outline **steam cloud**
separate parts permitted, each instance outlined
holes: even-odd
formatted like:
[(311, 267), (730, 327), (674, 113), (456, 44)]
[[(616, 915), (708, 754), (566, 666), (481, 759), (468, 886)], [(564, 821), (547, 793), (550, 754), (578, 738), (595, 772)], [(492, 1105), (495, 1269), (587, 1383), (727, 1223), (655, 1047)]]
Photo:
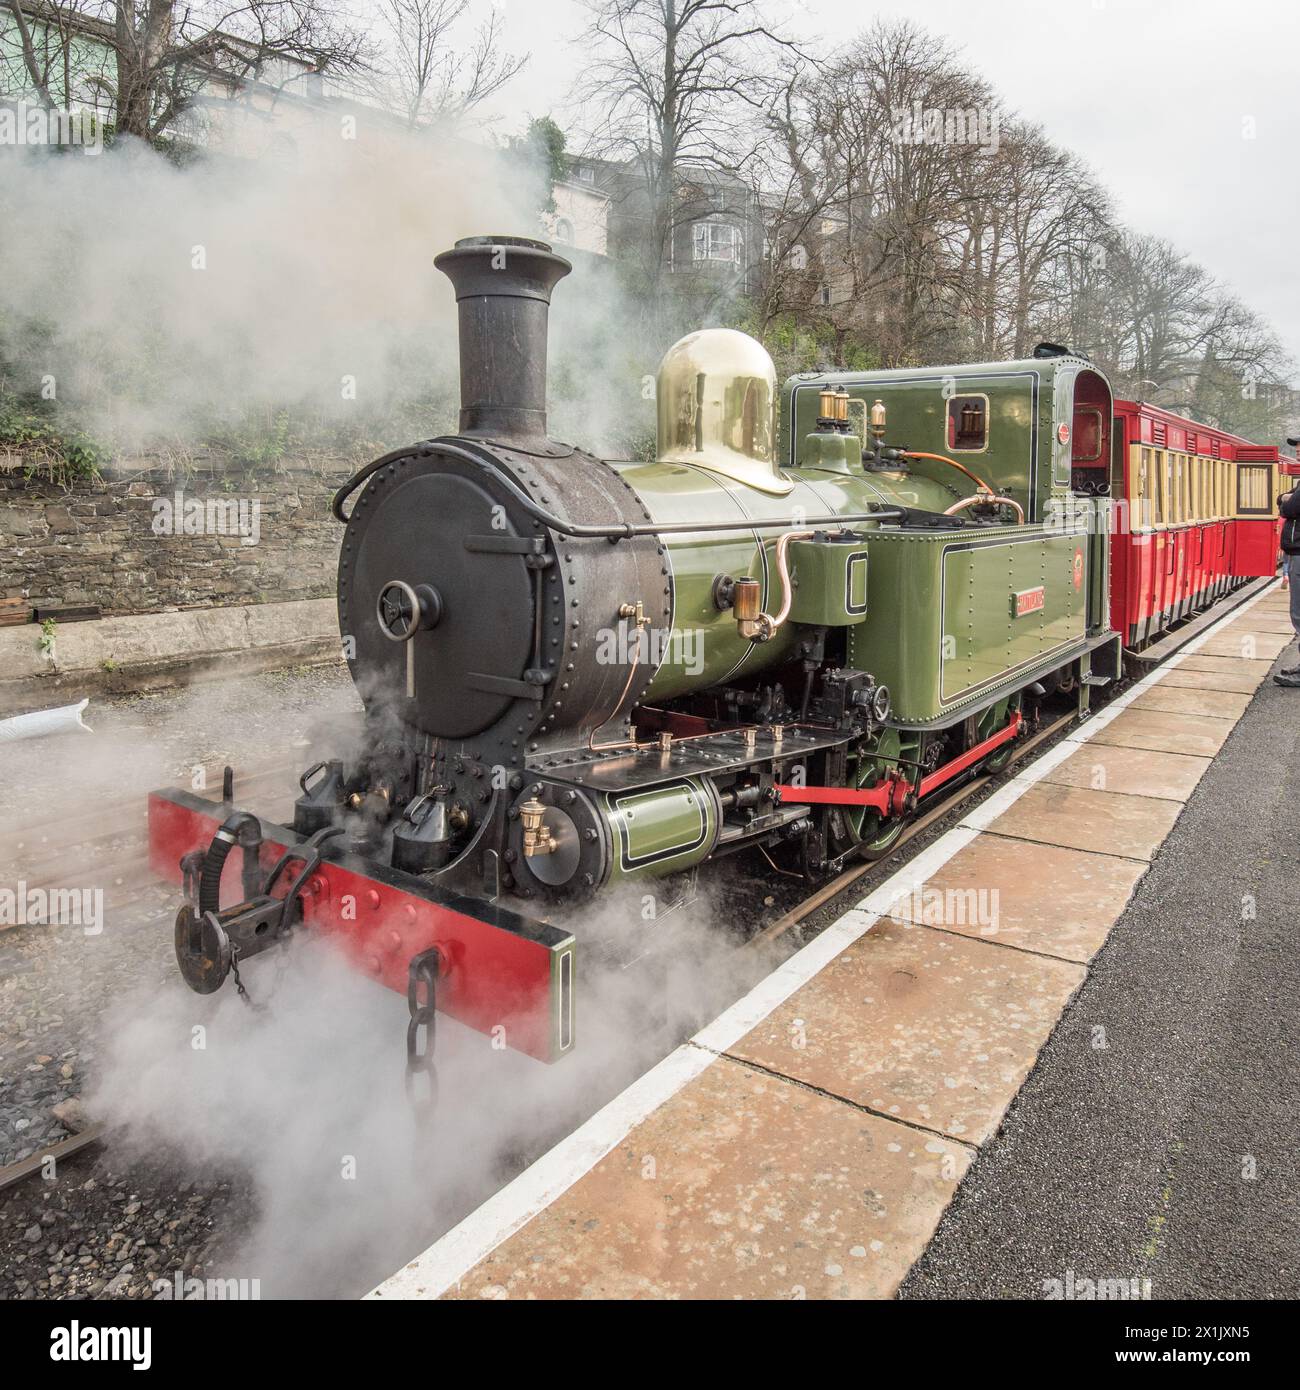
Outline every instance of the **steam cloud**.
[(174, 1153), (179, 1171), (212, 1170), (245, 1175), (255, 1190), (258, 1214), (249, 1236), (209, 1273), (225, 1279), (258, 1279), (264, 1296), (357, 1296), (392, 1273), (668, 1051), (671, 1044), (734, 996), (741, 976), (733, 947), (709, 929), (713, 911), (704, 902), (659, 925), (675, 939), (670, 972), (646, 961), (626, 969), (599, 959), (602, 935), (627, 936), (635, 927), (639, 900), (605, 901), (574, 926), (583, 941), (578, 1051), (553, 1067), (489, 1045), (488, 1040), (440, 1014), (437, 1027), (438, 1107), (430, 1123), (413, 1111), (403, 1085), (405, 1001), (359, 974), (333, 947), (305, 935), (279, 963), (270, 955), (246, 964), (243, 975), (263, 1010), (249, 1010), (229, 987), (210, 999), (190, 995), (179, 983), (163, 993), (144, 990), (117, 1003), (106, 1018), (103, 1072), (90, 1104), (111, 1122), (115, 1153), (153, 1158)]
[[(540, 187), (524, 165), (449, 136), (381, 129), (363, 119), (353, 140), (328, 121), (280, 133), (255, 160), (211, 151), (184, 168), (131, 141), (97, 156), (16, 154), (0, 163), (0, 199), (6, 226), (0, 241), (0, 360), (9, 364), (11, 388), (36, 394), (44, 388), (85, 427), (122, 448), (200, 440), (215, 430), (260, 421), (284, 407), (330, 428), (352, 426), (389, 446), (454, 426), (457, 357), (454, 306), (449, 285), (433, 266), (434, 256), (468, 234), (539, 235)], [(607, 401), (610, 367), (636, 386), (647, 364), (628, 360), (622, 308), (610, 278), (581, 259), (557, 297), (553, 364), (572, 409), (561, 411), (584, 445), (598, 443), (593, 408)]]

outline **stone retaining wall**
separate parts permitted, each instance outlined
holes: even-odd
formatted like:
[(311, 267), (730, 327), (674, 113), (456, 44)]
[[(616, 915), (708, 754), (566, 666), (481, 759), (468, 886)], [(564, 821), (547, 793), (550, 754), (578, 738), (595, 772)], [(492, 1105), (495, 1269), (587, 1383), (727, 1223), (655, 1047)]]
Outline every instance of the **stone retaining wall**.
[(331, 496), (356, 468), (353, 462), (282, 461), (275, 469), (248, 475), (222, 468), (182, 476), (150, 459), (114, 462), (96, 482), (77, 481), (67, 489), (21, 476), (17, 459), (0, 453), (0, 597), (27, 597), (37, 606), (97, 605), (105, 615), (145, 613), (199, 607), (308, 599), (333, 595), (341, 527), (329, 512)]

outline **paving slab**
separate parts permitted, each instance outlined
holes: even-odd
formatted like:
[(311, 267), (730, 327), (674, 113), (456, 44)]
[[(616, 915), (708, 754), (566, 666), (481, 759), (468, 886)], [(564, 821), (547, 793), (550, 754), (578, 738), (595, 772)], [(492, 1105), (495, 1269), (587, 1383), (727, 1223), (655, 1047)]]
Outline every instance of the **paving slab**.
[(1233, 691), (1240, 693), (1253, 694), (1259, 687), (1261, 676), (1247, 672), (1235, 671), (1230, 662), (1225, 661), (1223, 671), (1188, 669), (1180, 667), (1166, 671), (1159, 685), (1166, 688)]
[(993, 1133), (1065, 1005), (1086, 974), (1082, 966), (928, 928), (884, 921), (810, 980), (732, 1048), (729, 1054), (888, 1116), (976, 1145)]
[(1250, 703), (1251, 694), (1212, 690), (1171, 687), (1162, 682), (1135, 698), (1129, 708), (1154, 710), (1165, 712), (1209, 715), (1226, 719), (1238, 719)]
[(554, 1202), (474, 1268), (447, 1297), (559, 1299), (856, 1299), (889, 1297), (926, 1245), (969, 1162), (970, 1150), (723, 1057), (632, 1130), (628, 1137)]
[[(1026, 850), (1022, 841), (983, 833), (928, 879), (921, 891), (897, 899), (889, 915), (896, 921), (943, 927), (946, 931), (1085, 963), (1097, 952), (1146, 869), (1135, 860), (1051, 846), (1037, 846), (1033, 852), (1034, 873), (1026, 873)], [(1052, 885), (1050, 895), (1043, 892), (1044, 883)]]
[(1224, 1309), (1300, 1298), (1300, 1203), (1297, 1199), (1297, 1013), (1300, 983), (1295, 910), (1298, 857), (1292, 808), (1300, 803), (1300, 716), (1293, 695), (1268, 681), (1203, 779), (1049, 1042), (995, 1139), (983, 1149), (930, 1247), (901, 1290), (903, 1297), (1043, 1300), (1046, 1279), (1122, 1277), (1149, 1280), (1152, 1300), (1225, 1300)]
[(1160, 711), (1129, 708), (1093, 733), (1091, 741), (1096, 744), (1208, 756), (1213, 756), (1222, 746), (1234, 725), (1234, 720), (1198, 715), (1174, 714)]
[[(1272, 614), (1260, 614), (1254, 610), (1241, 620), (1241, 629), (1264, 633), (1285, 635), (1289, 638), (1294, 638), (1295, 632), (1288, 616), (1282, 613)], [(1241, 630), (1231, 624), (1220, 631)]]
[(1286, 635), (1262, 632), (1249, 628), (1237, 628), (1230, 626), (1219, 630), (1214, 638), (1198, 649), (1199, 654), (1233, 656), (1244, 659), (1275, 659), (1290, 643)]
[[(1042, 782), (1030, 788), (988, 827), (1000, 835), (1148, 862), (1176, 820), (1181, 806), (1172, 800)], [(1030, 869), (1034, 860), (1026, 859), (1026, 870)]]
[(1175, 670), (1179, 672), (1194, 671), (1206, 671), (1217, 673), (1230, 671), (1242, 675), (1254, 676), (1261, 683), (1271, 670), (1273, 661), (1264, 659), (1245, 659), (1235, 655), (1205, 655), (1202, 651), (1185, 656)]
[(1208, 758), (1150, 750), (1101, 745), (1091, 741), (1044, 776), (1043, 783), (1075, 786), (1096, 790), (1185, 802), (1212, 761)]

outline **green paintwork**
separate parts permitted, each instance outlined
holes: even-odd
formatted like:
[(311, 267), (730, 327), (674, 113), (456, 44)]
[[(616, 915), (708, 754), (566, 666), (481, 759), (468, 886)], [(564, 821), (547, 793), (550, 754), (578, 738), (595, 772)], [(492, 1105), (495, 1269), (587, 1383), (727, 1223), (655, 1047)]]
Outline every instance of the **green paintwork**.
[[(798, 621), (786, 624), (770, 642), (759, 644), (740, 638), (731, 612), (719, 612), (713, 601), (713, 582), (719, 574), (760, 579), (763, 611), (775, 612), (782, 602), (772, 542), (794, 521), (828, 515), (859, 514), (884, 506), (930, 507), (942, 497), (932, 482), (902, 474), (875, 474), (804, 470), (786, 472), (796, 485), (788, 495), (779, 498), (685, 464), (617, 464), (625, 480), (634, 487), (653, 521), (665, 523), (740, 518), (754, 521), (753, 531), (673, 535), (666, 538), (674, 590), (674, 628), (660, 646), (664, 658), (644, 698), (650, 704), (762, 671), (789, 659), (799, 639)], [(760, 537), (769, 542), (761, 552)]]
[[(643, 699), (653, 703), (760, 674), (791, 660), (810, 625), (848, 628), (848, 663), (891, 687), (895, 722), (912, 728), (942, 727), (996, 702), (1086, 651), (1086, 636), (1105, 631), (1108, 584), (1104, 516), (1109, 503), (1071, 495), (1069, 446), (1058, 441), (1058, 425), (1072, 421), (1078, 378), (1096, 370), (1082, 358), (1063, 356), (1017, 362), (860, 373), (805, 374), (785, 383), (781, 413), (781, 465), (794, 490), (779, 497), (682, 463), (616, 464), (655, 522), (749, 520), (752, 531), (672, 535), (665, 538), (674, 596), (674, 630), (660, 635), (657, 672)], [(782, 602), (772, 542), (786, 529), (807, 529), (808, 520), (900, 505), (938, 514), (972, 493), (974, 485), (948, 463), (920, 459), (896, 470), (863, 469), (859, 458), (866, 418), (876, 398), (887, 406), (886, 444), (947, 455), (947, 402), (956, 394), (988, 398), (986, 448), (954, 455), (983, 481), (1026, 508), (1026, 526), (933, 531), (853, 522), (868, 556), (866, 614), (854, 612), (829, 543), (792, 542), (790, 567), (797, 582), (789, 620), (767, 644), (741, 639), (731, 612), (719, 612), (712, 598), (718, 575), (758, 577), (763, 611), (775, 614)], [(850, 434), (815, 428), (821, 387), (849, 392)], [(1044, 609), (1011, 617), (1013, 595), (1044, 587)], [(1080, 587), (1074, 587), (1075, 550), (1082, 552)]]
[[(808, 373), (787, 380), (782, 390), (779, 455), (783, 466), (798, 466), (816, 420), (820, 390), (829, 387), (850, 392), (850, 419), (858, 428), (875, 399), (883, 400), (887, 411), (886, 444), (954, 457), (997, 491), (1022, 503), (1028, 520), (1041, 520), (1053, 495), (1067, 493), (1070, 481), (1070, 446), (1057, 441), (1056, 424), (1072, 421), (1075, 384), (1081, 372), (1097, 372), (1092, 364), (1074, 355), (1000, 363), (943, 366), (870, 372)], [(954, 452), (947, 444), (947, 404), (953, 395), (982, 395), (988, 397), (988, 440), (984, 451)], [(934, 481), (948, 497), (948, 505), (971, 491), (960, 473), (941, 463), (922, 459), (911, 464), (911, 471)]]
[(862, 440), (857, 433), (842, 433), (837, 430), (817, 429), (806, 436), (799, 459), (799, 466), (804, 469), (817, 469), (848, 474), (860, 474), (862, 470)]
[[(1086, 648), (1086, 534), (1049, 534), (1043, 528), (1030, 526), (920, 534), (882, 531), (871, 539), (871, 600), (866, 621), (849, 631), (849, 662), (854, 668), (867, 670), (892, 690), (894, 722), (911, 727), (943, 726), (1078, 656)], [(1016, 618), (1012, 606), (1016, 593), (1034, 593), (1041, 585), (1044, 606)]]
[(861, 541), (795, 541), (788, 547), (794, 594), (789, 620), (798, 623), (834, 626), (845, 626), (863, 622), (866, 616), (869, 586), (867, 545)]
[(717, 800), (711, 788), (698, 778), (691, 778), (650, 789), (605, 795), (602, 800), (614, 840), (610, 881), (632, 878), (647, 874), (659, 875), (685, 869), (704, 860), (715, 847), (718, 830)]

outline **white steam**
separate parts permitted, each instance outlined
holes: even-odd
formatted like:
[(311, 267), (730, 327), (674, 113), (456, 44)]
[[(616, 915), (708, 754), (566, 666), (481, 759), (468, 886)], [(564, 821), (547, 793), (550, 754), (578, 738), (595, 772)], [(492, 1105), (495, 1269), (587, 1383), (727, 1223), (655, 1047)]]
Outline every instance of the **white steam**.
[(247, 1238), (210, 1275), (259, 1281), (263, 1296), (359, 1296), (406, 1262), (620, 1090), (732, 997), (742, 982), (734, 940), (713, 933), (703, 903), (659, 923), (674, 938), (665, 955), (626, 966), (599, 962), (601, 938), (636, 929), (640, 894), (602, 903), (572, 923), (580, 941), (578, 1047), (574, 1054), (552, 1067), (491, 1044), (441, 1014), (437, 1024), (438, 1106), (431, 1121), (422, 1123), (403, 1086), (406, 1001), (361, 975), (336, 950), (305, 933), (280, 961), (268, 954), (244, 966), (243, 976), (260, 1009), (243, 1004), (229, 985), (210, 999), (191, 995), (179, 982), (164, 992), (144, 990), (119, 1002), (106, 1018), (102, 1078), (91, 1098), (91, 1110), (109, 1121), (117, 1155), (174, 1158), (178, 1172), (223, 1172), (255, 1189), (257, 1218)]
[[(363, 119), (351, 139), (333, 120), (297, 128), (282, 142), (268, 141), (256, 159), (209, 152), (183, 168), (131, 141), (94, 157), (18, 155), (0, 162), (0, 360), (11, 390), (49, 397), (82, 426), (118, 447), (201, 443), (227, 429), (271, 430), (281, 409), (316, 424), (326, 442), (351, 429), (351, 445), (402, 443), (453, 427), (457, 393), (455, 311), (450, 285), (433, 266), (434, 256), (468, 234), (541, 235), (538, 177), (520, 162), (444, 134), (405, 133)], [(566, 413), (584, 445), (598, 442), (583, 427), (586, 403), (607, 401), (611, 371), (637, 387), (643, 363), (631, 360), (613, 277), (580, 256), (575, 273), (556, 293), (559, 334), (553, 360), (569, 400), (585, 404)]]

